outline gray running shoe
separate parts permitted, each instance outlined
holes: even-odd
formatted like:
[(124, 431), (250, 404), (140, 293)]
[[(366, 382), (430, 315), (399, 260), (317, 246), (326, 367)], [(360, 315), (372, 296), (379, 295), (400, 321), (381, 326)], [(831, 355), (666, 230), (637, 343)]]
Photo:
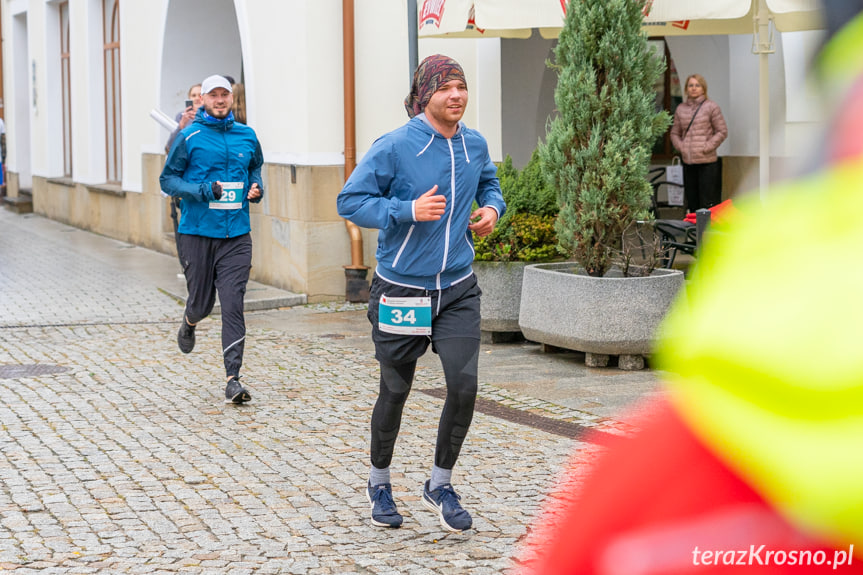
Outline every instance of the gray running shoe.
[(180, 351), (186, 354), (190, 353), (194, 348), (195, 344), (195, 326), (192, 326), (187, 323), (184, 316), (178, 332), (177, 340)]
[(241, 404), (251, 400), (251, 396), (249, 392), (239, 381), (238, 377), (232, 377), (228, 382), (225, 391), (225, 402), (228, 403)]

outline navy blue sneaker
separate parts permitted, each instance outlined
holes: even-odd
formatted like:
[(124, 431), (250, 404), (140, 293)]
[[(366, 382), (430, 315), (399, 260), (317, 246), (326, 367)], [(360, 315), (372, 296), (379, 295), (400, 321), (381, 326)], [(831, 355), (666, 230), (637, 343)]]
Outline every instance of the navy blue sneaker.
[(374, 486), (368, 485), (366, 492), (371, 508), (371, 523), (376, 526), (391, 528), (398, 528), (402, 525), (403, 519), (398, 512), (392, 496), (391, 483), (383, 483)]
[(428, 509), (438, 514), (442, 526), (449, 531), (458, 532), (471, 528), (472, 524), (472, 519), (469, 513), (459, 503), (460, 497), (449, 483), (444, 485), (430, 492), (428, 479), (424, 486), (422, 502)]

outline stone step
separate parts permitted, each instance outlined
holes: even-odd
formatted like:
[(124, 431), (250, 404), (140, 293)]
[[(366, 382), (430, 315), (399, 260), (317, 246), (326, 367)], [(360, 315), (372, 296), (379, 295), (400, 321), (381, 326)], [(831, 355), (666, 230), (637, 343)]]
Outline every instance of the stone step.
[(4, 206), (11, 211), (18, 214), (32, 213), (33, 211), (32, 197), (28, 194), (21, 194), (16, 197), (3, 196), (2, 201)]
[[(290, 292), (251, 280), (248, 281), (244, 302), (244, 308), (245, 312), (270, 310), (304, 305), (308, 303), (306, 294)], [(158, 290), (171, 297), (184, 306), (188, 295), (185, 278), (182, 274), (178, 274), (173, 278), (164, 278), (159, 280)], [(217, 297), (216, 303), (211, 314), (216, 315), (221, 315), (221, 307)]]

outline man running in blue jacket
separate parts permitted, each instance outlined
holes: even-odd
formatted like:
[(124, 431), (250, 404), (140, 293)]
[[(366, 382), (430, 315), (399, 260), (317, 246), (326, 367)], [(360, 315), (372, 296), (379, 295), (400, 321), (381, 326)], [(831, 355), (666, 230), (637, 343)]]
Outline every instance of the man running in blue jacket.
[[(360, 226), (379, 229), (376, 270), (371, 284), (368, 316), (381, 372), (379, 394), (371, 419), (371, 471), (366, 491), (371, 507), (372, 525), (398, 528), (403, 522), (392, 497), (390, 466), (404, 406), (411, 388), (417, 360), (429, 346), (439, 355), (446, 379), (447, 394), (439, 424), (434, 464), (423, 490), (423, 503), (438, 515), (443, 527), (456, 533), (472, 527), (472, 517), (462, 507), (451, 483), (452, 471), (471, 423), (477, 391), (477, 370), (480, 335), (480, 290), (471, 266), (474, 256), (472, 230), (482, 237), (489, 234), (506, 207), (484, 137), (461, 122), (469, 98), (464, 72), (457, 62), (443, 55), (426, 57), (414, 75), (412, 89), (405, 103), (411, 121), (377, 140), (349, 178), (337, 200), (340, 215)], [(472, 210), (474, 200), (480, 208)]]
[(178, 246), (188, 287), (188, 299), (178, 335), (178, 346), (183, 353), (190, 353), (195, 345), (195, 326), (212, 312), (217, 291), (221, 305), (223, 358), (227, 376), (225, 394), (226, 402), (241, 403), (250, 401), (252, 395), (239, 381), (245, 342), (244, 297), (251, 267), (252, 243), (250, 232), (249, 202), (259, 202), (263, 196), (261, 169), (264, 161), (259, 141), (251, 128), (234, 120), (231, 111), (233, 100), (231, 84), (222, 76), (215, 75), (204, 79), (201, 90), (203, 102), (192, 124), (183, 129), (173, 143), (160, 179), (162, 190), (169, 195), (181, 198), (181, 215)]

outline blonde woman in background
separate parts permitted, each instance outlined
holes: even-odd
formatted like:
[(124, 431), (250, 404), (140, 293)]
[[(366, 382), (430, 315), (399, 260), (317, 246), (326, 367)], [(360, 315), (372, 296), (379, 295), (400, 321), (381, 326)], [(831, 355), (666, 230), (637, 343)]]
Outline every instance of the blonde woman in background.
[(718, 104), (708, 98), (706, 80), (699, 74), (691, 74), (685, 82), (686, 100), (676, 107), (671, 133), (671, 140), (676, 150), (680, 152), (684, 170), (684, 186), (688, 211), (693, 212), (701, 208), (709, 208), (721, 202), (721, 169), (716, 150), (727, 137), (728, 133), (726, 123)]
[(234, 83), (232, 87), (234, 98), (234, 102), (232, 110), (235, 121), (245, 124), (247, 124), (246, 117), (246, 104), (244, 84), (240, 83)]

